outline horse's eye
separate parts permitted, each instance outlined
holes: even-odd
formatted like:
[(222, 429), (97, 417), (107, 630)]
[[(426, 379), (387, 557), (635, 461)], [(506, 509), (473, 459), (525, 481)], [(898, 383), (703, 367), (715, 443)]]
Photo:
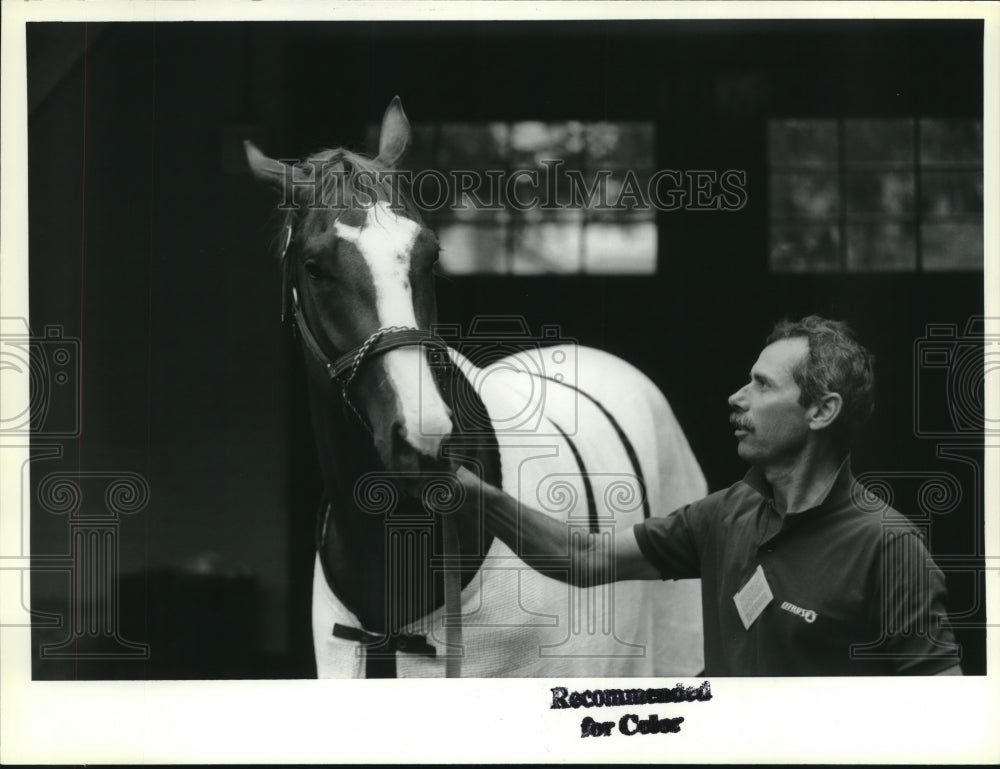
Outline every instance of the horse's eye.
[(322, 277), (322, 271), (316, 261), (306, 261), (304, 264), (304, 268), (308, 276), (315, 279)]

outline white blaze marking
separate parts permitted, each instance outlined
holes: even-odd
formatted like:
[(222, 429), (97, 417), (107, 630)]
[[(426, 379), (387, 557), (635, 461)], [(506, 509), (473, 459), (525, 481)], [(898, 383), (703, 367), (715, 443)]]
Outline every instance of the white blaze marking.
[[(380, 327), (394, 326), (417, 327), (409, 279), (410, 253), (420, 229), (418, 224), (395, 213), (383, 200), (368, 209), (366, 223), (361, 228), (335, 222), (335, 230), (340, 237), (353, 243), (366, 261), (372, 276), (376, 300), (376, 311)], [(452, 425), (445, 406), (438, 393), (421, 349), (417, 347), (404, 347), (385, 353), (384, 366), (398, 400), (406, 439), (416, 449), (426, 454), (436, 455), (442, 438), (450, 433)]]

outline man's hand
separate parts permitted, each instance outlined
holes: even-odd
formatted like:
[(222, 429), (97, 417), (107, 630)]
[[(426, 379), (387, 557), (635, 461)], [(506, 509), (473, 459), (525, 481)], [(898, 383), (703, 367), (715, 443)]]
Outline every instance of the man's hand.
[(403, 494), (418, 500), (430, 511), (438, 513), (449, 513), (456, 512), (459, 501), (456, 495), (465, 497), (465, 491), (456, 477), (457, 464), (450, 460), (435, 459), (424, 464), (416, 471), (399, 474), (393, 481)]

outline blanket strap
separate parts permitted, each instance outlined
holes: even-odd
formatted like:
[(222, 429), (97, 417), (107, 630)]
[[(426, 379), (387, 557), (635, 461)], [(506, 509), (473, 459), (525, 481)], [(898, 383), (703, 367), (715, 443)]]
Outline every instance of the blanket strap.
[(445, 644), (447, 648), (445, 658), (447, 678), (461, 678), (461, 663), (464, 652), (462, 635), (461, 600), (461, 575), (458, 565), (460, 550), (457, 529), (452, 515), (442, 515), (440, 519), (442, 523), (442, 534), (445, 557), (444, 584), (444, 608), (443, 621), (445, 629)]
[(436, 648), (428, 643), (425, 636), (402, 634), (390, 636), (383, 636), (369, 633), (361, 629), (335, 623), (331, 634), (335, 637), (360, 643), (366, 650), (366, 678), (397, 678), (395, 662), (396, 653), (401, 652), (434, 658), (436, 657)]

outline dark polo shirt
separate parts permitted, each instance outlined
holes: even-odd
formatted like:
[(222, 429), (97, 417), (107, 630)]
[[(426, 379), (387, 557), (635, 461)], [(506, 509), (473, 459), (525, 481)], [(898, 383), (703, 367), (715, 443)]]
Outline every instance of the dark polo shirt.
[[(774, 507), (772, 491), (760, 471), (753, 468), (742, 481), (661, 518), (650, 518), (634, 527), (640, 549), (666, 579), (701, 578), (705, 641), (705, 675), (746, 676), (935, 674), (960, 662), (950, 630), (939, 625), (945, 613), (946, 588), (943, 575), (932, 561), (915, 527), (903, 516), (870, 495), (854, 479), (846, 460), (821, 503), (812, 509), (781, 516)], [(761, 565), (773, 598), (749, 628), (743, 626), (734, 598)]]

